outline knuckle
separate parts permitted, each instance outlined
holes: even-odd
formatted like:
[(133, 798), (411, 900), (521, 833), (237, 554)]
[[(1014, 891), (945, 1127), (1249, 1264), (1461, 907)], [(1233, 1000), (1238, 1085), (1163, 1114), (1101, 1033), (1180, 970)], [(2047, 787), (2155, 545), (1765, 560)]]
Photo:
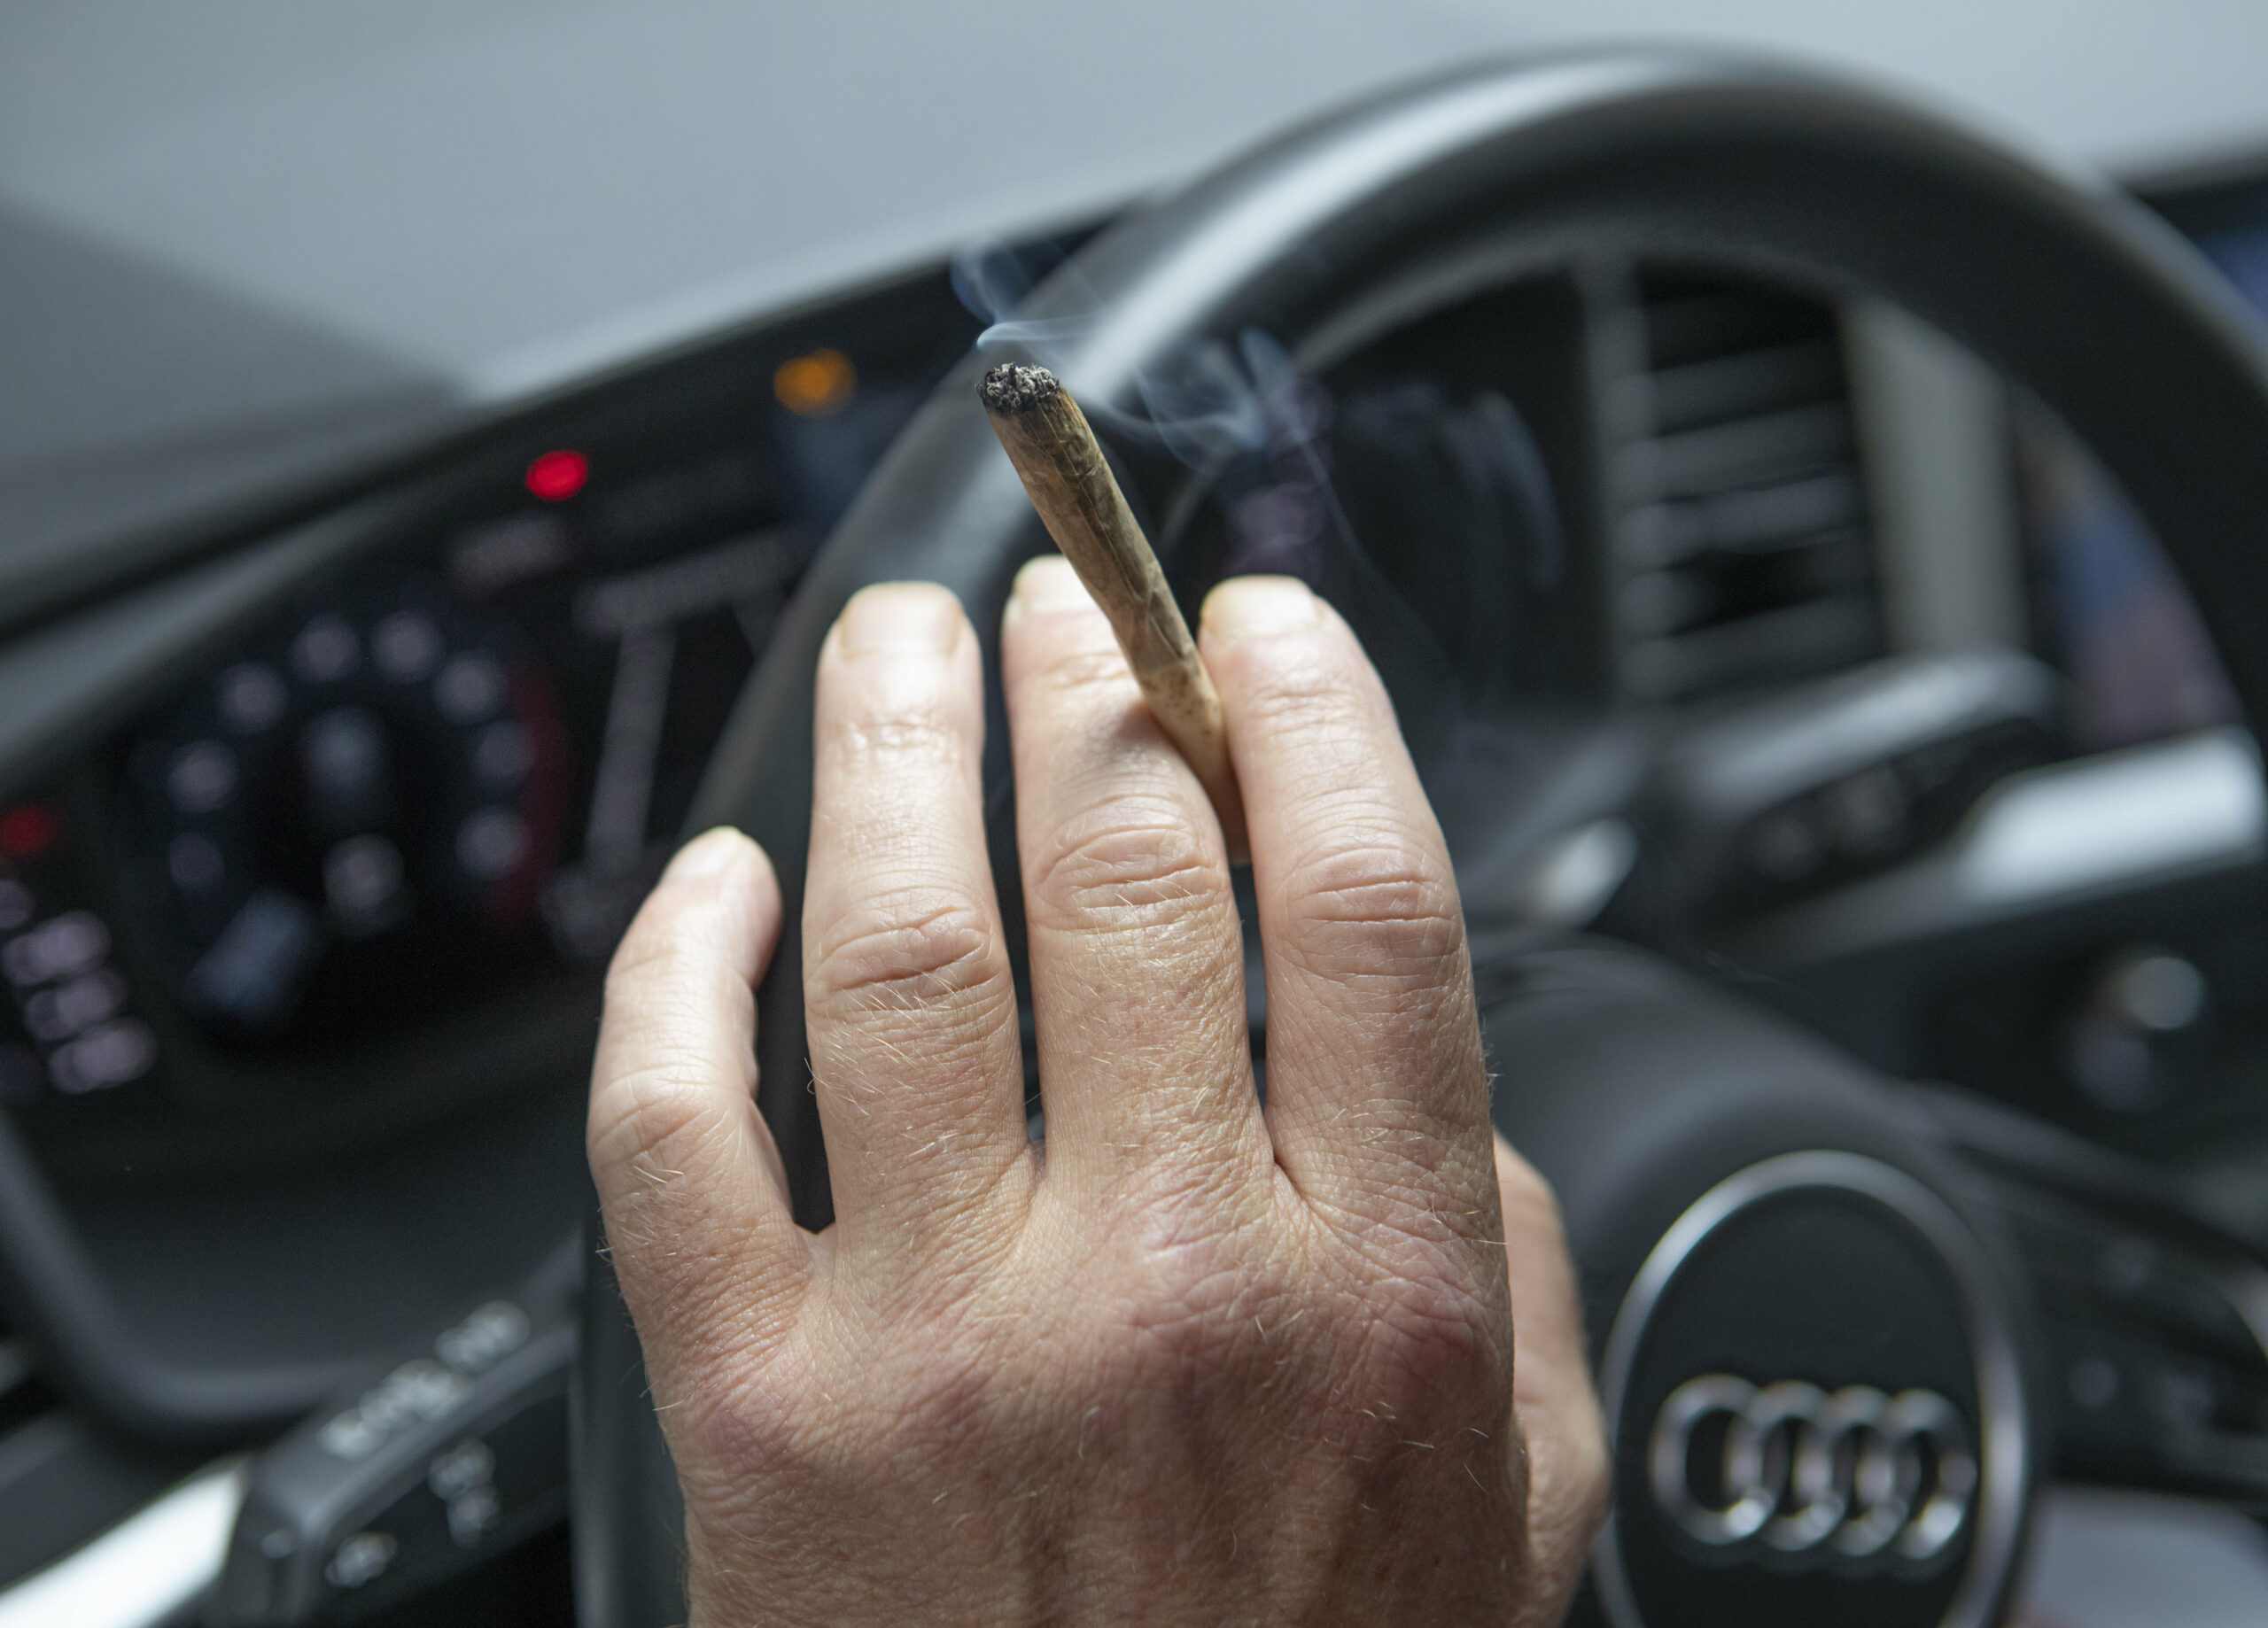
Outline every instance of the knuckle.
[(594, 1161), (608, 1166), (635, 1167), (652, 1179), (669, 1179), (696, 1153), (734, 1132), (718, 1095), (692, 1081), (693, 1059), (658, 1055), (636, 1069), (616, 1076), (592, 1099), (586, 1140)]
[(1045, 1382), (1018, 1384), (1019, 1376), (977, 1344), (962, 1339), (951, 1330), (932, 1330), (916, 1337), (920, 1360), (904, 1382), (888, 1420), (891, 1435), (936, 1462), (964, 1460), (984, 1441), (990, 1423), (1002, 1410), (1001, 1395), (1037, 1392)]
[(1037, 657), (1030, 670), (1033, 678), (1047, 690), (1081, 694), (1099, 692), (1128, 702), (1138, 693), (1126, 659), (1098, 613), (1094, 626), (1082, 629)]
[(1038, 847), (1026, 879), (1027, 904), (1044, 923), (1138, 926), (1173, 919), (1219, 903), (1228, 896), (1225, 870), (1198, 838), (1196, 825), (1178, 804), (1163, 798), (1153, 802), (1126, 800), (1072, 817)]
[(1267, 667), (1254, 673), (1241, 706), (1247, 724), (1275, 736), (1304, 740), (1318, 736), (1349, 736), (1366, 733), (1365, 708), (1356, 673), (1343, 663), (1332, 660), (1307, 640), (1277, 640), (1271, 648)]
[(1512, 1371), (1511, 1333), (1508, 1312), (1451, 1273), (1416, 1274), (1392, 1279), (1379, 1286), (1367, 1345), (1384, 1367), (1414, 1396), (1482, 1397), (1509, 1400)]
[(1377, 981), (1400, 988), (1452, 982), (1462, 970), (1464, 940), (1460, 902), (1454, 884), (1427, 845), (1402, 829), (1388, 827), (1354, 841), (1342, 841), (1301, 859), (1287, 875), (1282, 888), (1285, 950), (1309, 971), (1338, 981)]
[(1216, 1245), (1148, 1251), (1138, 1283), (1138, 1297), (1127, 1313), (1133, 1331), (1147, 1346), (1180, 1355), (1211, 1346), (1247, 1299), (1267, 1297), (1253, 1292), (1239, 1263)]
[(1005, 955), (985, 911), (966, 897), (945, 890), (916, 888), (868, 896), (822, 935), (815, 945), (806, 980), (806, 1001), (816, 1016), (848, 1020), (880, 1013), (915, 1012), (933, 1013), (990, 1007), (1006, 981)]
[(1513, 1326), (1501, 1248), (1470, 1238), (1463, 1228), (1444, 1222), (1435, 1204), (1399, 1215), (1317, 1208), (1329, 1277), (1349, 1288), (1339, 1338), (1355, 1356), (1367, 1394), (1399, 1407), (1426, 1408), (1480, 1401), (1489, 1409), (1509, 1404), (1513, 1370)]
[(639, 920), (619, 943), (605, 973), (604, 998), (606, 1010), (613, 1012), (652, 997), (653, 991), (671, 989), (682, 983), (695, 970), (694, 960), (681, 917), (662, 921)]
[(801, 1366), (792, 1355), (794, 1342), (783, 1342), (758, 1359), (742, 1350), (692, 1364), (678, 1388), (683, 1392), (662, 1415), (687, 1478), (715, 1481), (709, 1502), (726, 1503), (744, 1494), (751, 1479), (793, 1475), (793, 1466), (810, 1463), (815, 1445)]
[(1252, 1330), (1252, 1317), (1264, 1308), (1295, 1298), (1296, 1284), (1275, 1255), (1210, 1183), (1154, 1184), (1140, 1199), (1134, 1221), (1122, 1230), (1104, 1281), (1118, 1287), (1106, 1316), (1105, 1336), (1110, 1345), (1123, 1347), (1137, 1364), (1161, 1362), (1168, 1372), (1182, 1370), (1190, 1362), (1217, 1358), (1223, 1345)]
[(964, 733), (938, 700), (900, 696), (885, 702), (871, 702), (843, 720), (836, 741), (847, 762), (857, 768), (911, 758), (936, 759), (957, 757), (962, 747)]
[(888, 1501), (909, 1477), (929, 1482), (1019, 1455), (1016, 1438), (1045, 1437), (1052, 1424), (1047, 1384), (1060, 1385), (1060, 1376), (1019, 1372), (1019, 1362), (958, 1338), (934, 1338), (934, 1330), (904, 1330), (907, 1346), (864, 1366), (855, 1381), (848, 1379), (835, 1358), (790, 1338), (755, 1362), (735, 1356), (718, 1361), (687, 1392), (684, 1408), (665, 1415), (688, 1486), (700, 1483), (706, 1507), (778, 1522), (800, 1504)]
[(907, 663), (890, 671), (889, 682), (860, 684), (836, 694), (826, 739), (849, 771), (869, 771), (908, 760), (959, 762), (974, 743), (967, 701), (945, 671)]

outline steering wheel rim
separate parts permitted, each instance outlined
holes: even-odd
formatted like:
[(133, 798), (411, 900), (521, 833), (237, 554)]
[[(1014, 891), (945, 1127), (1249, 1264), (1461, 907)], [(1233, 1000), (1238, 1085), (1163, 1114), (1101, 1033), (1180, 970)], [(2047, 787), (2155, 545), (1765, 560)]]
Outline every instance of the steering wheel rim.
[[(1029, 299), (1020, 316), (1076, 322), (1046, 357), (1084, 401), (1137, 411), (1143, 374), (1199, 343), (1260, 327), (1317, 368), (1407, 317), (1531, 267), (1602, 251), (1718, 261), (1830, 290), (1881, 296), (1934, 323), (2023, 382), (2089, 444), (2154, 527), (2195, 595), (2249, 717), (2268, 703), (2268, 552), (2259, 548), (2268, 501), (2268, 354), (2250, 318), (2184, 242), (2132, 202), (1858, 88), (1772, 64), (1680, 52), (1618, 52), (1493, 64), (1404, 89), (1293, 132), (1102, 234)], [(695, 810), (695, 825), (738, 824), (772, 854), (791, 924), (799, 919), (810, 820), (812, 678), (819, 643), (849, 595), (873, 581), (939, 580), (960, 595), (994, 662), (998, 614), (1017, 565), (1048, 545), (974, 399), (975, 377), (1021, 351), (1002, 341), (967, 357), (901, 435), (819, 556), (734, 711)], [(679, 1557), (655, 1537), (675, 1495), (610, 1279), (594, 1286), (588, 1357), (578, 1392), (578, 1593), (584, 1628), (644, 1628), (664, 1620)], [(799, 937), (790, 926), (758, 994), (759, 1103), (780, 1143), (801, 1221), (827, 1221), (824, 1152), (804, 1059)], [(1007, 758), (996, 694), (986, 785), (1005, 792)], [(1006, 891), (1016, 873), (1010, 823), (996, 819), (994, 867)]]

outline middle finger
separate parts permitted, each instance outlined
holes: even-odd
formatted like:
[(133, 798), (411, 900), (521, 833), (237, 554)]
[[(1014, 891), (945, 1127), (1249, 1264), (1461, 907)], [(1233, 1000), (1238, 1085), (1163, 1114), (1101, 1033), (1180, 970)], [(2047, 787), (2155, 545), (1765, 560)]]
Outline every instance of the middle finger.
[(1004, 624), (1003, 663), (1014, 748), (1019, 829), (1050, 1172), (1063, 1170), (1078, 1190), (1133, 1172), (1177, 1185), (1263, 1167), (1269, 1145), (1254, 1093), (1244, 993), (1241, 937), (1220, 827), (1199, 782), (1149, 714), (1106, 619), (1061, 558), (1035, 560), (1019, 576)]
[(981, 783), (983, 709), (978, 642), (953, 596), (936, 585), (903, 583), (867, 588), (850, 600), (824, 647), (818, 672), (813, 820), (803, 931), (808, 1036), (837, 1213), (846, 1240), (897, 1255), (910, 1243), (959, 1237), (1028, 1164), (1015, 997), (984, 843)]

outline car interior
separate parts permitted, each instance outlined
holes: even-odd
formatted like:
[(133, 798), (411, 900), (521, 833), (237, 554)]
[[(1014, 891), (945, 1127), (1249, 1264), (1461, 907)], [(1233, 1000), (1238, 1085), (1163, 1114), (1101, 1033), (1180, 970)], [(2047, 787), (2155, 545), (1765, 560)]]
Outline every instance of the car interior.
[[(1014, 812), (991, 637), (1015, 567), (1050, 546), (983, 421), (974, 381), (1000, 360), (1044, 361), (1076, 389), (1185, 609), (1231, 574), (1296, 574), (1340, 608), (1379, 668), (1456, 860), (1503, 1129), (1556, 1186), (1567, 1220), (1615, 1466), (1614, 1506), (1571, 1621), (1590, 1624), (2215, 1624), (2268, 1619), (2268, 808), (2249, 720), (2268, 700), (2268, 149), (2107, 182), (1860, 80), (1720, 49), (1615, 47), (1475, 62), (1347, 99), (1144, 195), (819, 291), (212, 502), (179, 496), (64, 545), (0, 551), (0, 1628), (498, 1624), (656, 1628), (685, 1617), (677, 1496), (583, 1161), (583, 1107), (607, 957), (678, 842), (731, 822), (774, 856), (793, 919), (810, 822), (812, 677), (819, 639), (860, 585), (922, 577), (960, 593), (993, 662), (987, 817), (1011, 924)], [(791, 934), (759, 990), (760, 1092), (806, 1225), (829, 1217)]]

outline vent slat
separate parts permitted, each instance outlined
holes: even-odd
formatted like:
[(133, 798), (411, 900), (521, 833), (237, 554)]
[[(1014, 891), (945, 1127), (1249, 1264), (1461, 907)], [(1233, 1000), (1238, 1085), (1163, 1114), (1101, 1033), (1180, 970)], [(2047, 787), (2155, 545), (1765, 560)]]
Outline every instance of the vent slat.
[(1621, 602), (1625, 630), (1637, 636), (1677, 632), (1710, 623), (1726, 622), (1842, 593), (1864, 593), (1871, 579), (1871, 564), (1862, 535), (1852, 530), (1809, 539), (1805, 547), (1700, 561), (1633, 577), (1627, 584)]
[(1647, 296), (1644, 302), (1650, 368), (1661, 371), (1737, 351), (1754, 351), (1802, 337), (1833, 334), (1837, 328), (1831, 313), (1819, 302), (1752, 285)]
[(1816, 540), (1820, 532), (1854, 526), (1863, 516), (1864, 497), (1856, 477), (1845, 469), (1785, 483), (1741, 489), (1703, 499), (1657, 503), (1632, 511), (1624, 521), (1621, 541), (1625, 561), (1637, 570), (1671, 564), (1708, 550), (1744, 553), (1800, 546)]
[(1821, 399), (1841, 400), (1845, 386), (1840, 349), (1829, 337), (1712, 360), (1654, 373), (1651, 381), (1652, 411), (1657, 431), (1673, 432)]
[(1633, 694), (1648, 700), (1682, 699), (1709, 691), (1825, 672), (1867, 660), (1878, 647), (1877, 612), (1871, 595), (1850, 594), (1812, 603), (1798, 605), (1633, 646), (1626, 660), (1626, 678)]
[(1642, 700), (1682, 700), (1813, 676), (1881, 655), (1884, 631), (1858, 439), (1836, 311), (1823, 301), (1761, 285), (1640, 273), (1635, 304), (1619, 307), (1636, 337), (1602, 399), (1612, 487), (1624, 506), (1613, 527), (1618, 579), (1614, 606), (1625, 691)]
[(1626, 450), (1621, 475), (1630, 489), (1667, 497), (1709, 496), (1736, 488), (1790, 478), (1847, 461), (1852, 447), (1852, 421), (1847, 403), (1837, 401), (1751, 417), (1704, 429), (1637, 442)]

